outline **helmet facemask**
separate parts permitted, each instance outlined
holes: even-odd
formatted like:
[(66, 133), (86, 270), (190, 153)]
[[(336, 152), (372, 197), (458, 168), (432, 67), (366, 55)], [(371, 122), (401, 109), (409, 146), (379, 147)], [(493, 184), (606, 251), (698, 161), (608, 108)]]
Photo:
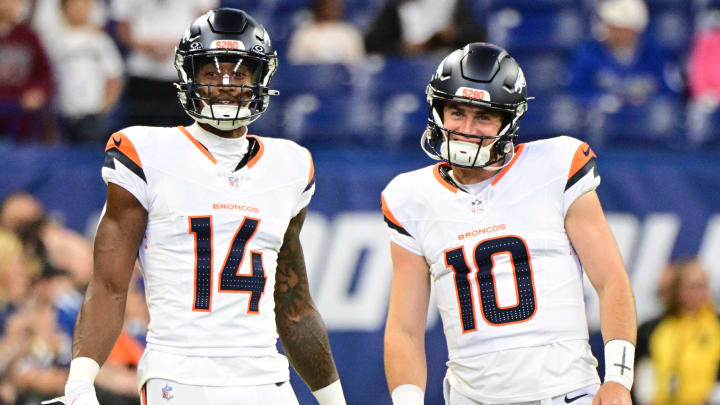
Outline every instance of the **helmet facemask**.
[(272, 57), (262, 57), (243, 51), (225, 49), (192, 51), (184, 55), (180, 54), (176, 55), (176, 66), (180, 74), (181, 81), (176, 84), (180, 100), (186, 112), (198, 122), (205, 123), (223, 131), (230, 131), (250, 124), (263, 114), (269, 103), (269, 96), (279, 93), (267, 88), (276, 68), (276, 59)]

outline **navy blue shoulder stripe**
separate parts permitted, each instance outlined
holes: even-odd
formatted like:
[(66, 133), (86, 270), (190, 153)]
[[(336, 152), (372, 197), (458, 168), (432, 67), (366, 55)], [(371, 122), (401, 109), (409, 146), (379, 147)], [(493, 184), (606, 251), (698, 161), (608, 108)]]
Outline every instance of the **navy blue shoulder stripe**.
[(103, 166), (108, 168), (115, 169), (115, 160), (117, 160), (124, 165), (135, 174), (147, 183), (147, 180), (145, 175), (143, 169), (134, 162), (117, 148), (116, 147), (112, 147), (105, 152), (105, 158)]
[(566, 191), (575, 184), (581, 179), (589, 172), (592, 170), (594, 174), (594, 177), (600, 177), (596, 167), (596, 159), (593, 157), (581, 168), (572, 176), (568, 179), (565, 187), (565, 191)]
[(312, 180), (311, 180), (303, 191), (304, 192), (308, 191), (315, 183), (315, 179), (313, 176)]
[(390, 228), (395, 230), (402, 234), (407, 236), (411, 236), (403, 227), (399, 226), (391, 221), (387, 216), (384, 216), (384, 220)]

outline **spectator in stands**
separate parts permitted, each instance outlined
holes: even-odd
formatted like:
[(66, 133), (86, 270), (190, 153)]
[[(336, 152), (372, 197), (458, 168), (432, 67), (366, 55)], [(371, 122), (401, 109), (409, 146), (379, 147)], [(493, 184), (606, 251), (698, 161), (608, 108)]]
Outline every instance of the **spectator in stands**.
[(59, 269), (66, 277), (56, 279), (56, 287), (57, 291), (54, 303), (58, 316), (58, 323), (62, 330), (71, 339), (74, 328), (75, 320), (82, 304), (83, 296), (82, 292), (86, 290), (92, 271), (92, 245), (85, 237), (52, 221), (41, 222), (36, 230), (41, 256), (48, 267)]
[[(30, 4), (28, 12), (28, 18), (32, 27), (40, 36), (45, 44), (47, 39), (52, 39), (60, 31), (64, 22), (60, 17), (61, 13), (61, 0), (30, 0)], [(108, 21), (108, 9), (107, 0), (99, 0), (93, 4), (90, 19), (92, 25), (100, 29), (104, 29)]]
[(58, 290), (58, 282), (66, 278), (66, 274), (46, 266), (38, 279), (33, 282), (30, 292), (18, 312), (19, 316), (27, 317), (28, 321), (25, 338), (27, 346), (9, 372), (9, 377), (18, 390), (20, 399), (19, 403), (34, 403), (63, 391), (64, 381), (67, 377), (68, 368), (71, 356), (71, 338), (63, 333), (57, 322), (57, 314), (54, 304)]
[(688, 79), (690, 92), (690, 101), (688, 111), (688, 127), (690, 140), (695, 144), (701, 144), (714, 134), (717, 139), (716, 128), (712, 127), (710, 117), (717, 112), (720, 105), (720, 60), (720, 4), (716, 4), (715, 8), (706, 13), (703, 18), (692, 45), (689, 61)]
[(191, 121), (177, 102), (177, 92), (172, 83), (178, 78), (173, 61), (175, 48), (186, 27), (200, 14), (218, 5), (218, 0), (113, 0), (111, 4), (112, 18), (117, 21), (117, 36), (129, 51), (126, 65), (128, 76), (125, 95), (126, 125), (172, 126)]
[(588, 40), (577, 49), (570, 65), (570, 77), (569, 90), (593, 103), (606, 95), (612, 96), (621, 107), (625, 102), (635, 105), (644, 104), (651, 97), (660, 92), (668, 92), (669, 88), (663, 79), (667, 60), (661, 49), (651, 38), (642, 36), (649, 19), (647, 7), (643, 0), (604, 0), (598, 3), (596, 10), (599, 22), (594, 31), (594, 37)]
[[(33, 276), (37, 273), (37, 269), (30, 267), (25, 259), (25, 254), (20, 240), (13, 234), (4, 230), (0, 230), (0, 335), (5, 331), (9, 319), (18, 309), (21, 305), (22, 300), (27, 296)], [(7, 354), (2, 350), (8, 348), (0, 342), (0, 353)], [(0, 364), (7, 365), (2, 362), (10, 358), (2, 354)], [(2, 371), (2, 367), (0, 365), (0, 375)]]
[(377, 17), (365, 38), (365, 45), (368, 53), (379, 53), (393, 55), (412, 55), (436, 51), (443, 54), (472, 42), (484, 41), (485, 35), (484, 28), (474, 19), (471, 7), (472, 3), (468, 0), (448, 0), (444, 1), (430, 0), (390, 0)]
[[(646, 403), (654, 405), (699, 405), (707, 403), (714, 387), (720, 363), (720, 322), (709, 292), (708, 274), (697, 258), (678, 260), (670, 264), (661, 278), (661, 295), (664, 299), (664, 313), (661, 318), (649, 321), (639, 327), (637, 359), (639, 365), (643, 356), (649, 356), (652, 366), (652, 391), (652, 399)], [(640, 395), (637, 395), (640, 403), (644, 403)]]
[(41, 220), (45, 214), (45, 209), (42, 203), (29, 193), (24, 191), (17, 191), (9, 194), (4, 198), (0, 204), (0, 228), (4, 229), (16, 235), (25, 224)]
[[(27, 193), (12, 193), (3, 203), (0, 218), (17, 230), (18, 237), (0, 229), (0, 355), (4, 360), (0, 362), (0, 379), (5, 383), (0, 385), (0, 402), (34, 401), (62, 392), (70, 359), (70, 346), (73, 325), (83, 297), (76, 289), (75, 284), (87, 283), (92, 264), (92, 253), (90, 244), (79, 235), (47, 219), (41, 204)], [(119, 379), (122, 374), (115, 372), (112, 376)]]
[(63, 273), (64, 277), (56, 277), (54, 281), (56, 293), (54, 305), (58, 314), (58, 323), (68, 336), (72, 336), (74, 323), (82, 301), (82, 292), (87, 286), (92, 270), (92, 247), (89, 241), (77, 232), (66, 228), (46, 217), (43, 205), (34, 197), (26, 192), (16, 192), (8, 195), (0, 206), (0, 227), (16, 234), (21, 240), (26, 258), (35, 267), (45, 269), (44, 272), (53, 274), (59, 271)]
[(362, 35), (356, 27), (342, 20), (343, 16), (343, 0), (311, 0), (312, 20), (299, 27), (293, 34), (290, 41), (288, 56), (290, 62), (296, 64), (324, 64), (341, 63), (350, 64), (362, 61), (365, 55), (364, 44)]
[(28, 305), (32, 281), (37, 273), (37, 269), (29, 267), (20, 240), (14, 235), (4, 230), (0, 230), (0, 403), (15, 403), (22, 390), (18, 385), (16, 380), (19, 364), (30, 348), (34, 316), (28, 309)]
[(51, 60), (54, 65), (58, 86), (58, 105), (61, 127), (64, 137), (73, 143), (89, 143), (104, 144), (107, 139), (106, 117), (115, 105), (120, 96), (122, 85), (123, 61), (115, 44), (105, 32), (96, 28), (90, 20), (96, 0), (61, 0), (60, 5), (62, 22), (59, 26), (57, 34), (47, 38)]
[(35, 138), (49, 140), (54, 137), (48, 106), (53, 90), (52, 72), (45, 52), (37, 36), (28, 25), (20, 21), (20, 14), (25, 0), (1, 0), (0, 5), (0, 136), (25, 141)]

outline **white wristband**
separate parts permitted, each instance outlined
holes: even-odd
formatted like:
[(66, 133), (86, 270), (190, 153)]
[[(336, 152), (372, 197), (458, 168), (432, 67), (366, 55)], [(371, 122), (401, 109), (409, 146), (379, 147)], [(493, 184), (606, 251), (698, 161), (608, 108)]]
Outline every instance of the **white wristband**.
[(315, 397), (320, 405), (346, 405), (346, 403), (343, 392), (340, 380), (339, 379), (325, 387), (312, 392)]
[(79, 381), (88, 382), (89, 384), (93, 384), (94, 380), (98, 373), (100, 368), (99, 364), (91, 358), (87, 357), (79, 357), (72, 360), (70, 364), (70, 369), (68, 377), (68, 381)]
[(391, 395), (392, 399), (393, 405), (424, 405), (424, 392), (419, 386), (411, 384), (405, 384), (397, 387), (393, 390)]
[(605, 376), (604, 381), (613, 381), (618, 383), (630, 390), (632, 386), (634, 377), (634, 358), (635, 348), (633, 344), (626, 340), (622, 339), (614, 339), (607, 342), (604, 347), (605, 371)]

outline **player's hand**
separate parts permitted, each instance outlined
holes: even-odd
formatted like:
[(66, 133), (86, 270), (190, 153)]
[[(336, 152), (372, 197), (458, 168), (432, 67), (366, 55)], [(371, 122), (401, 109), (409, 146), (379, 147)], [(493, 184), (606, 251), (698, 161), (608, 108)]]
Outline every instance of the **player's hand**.
[(594, 398), (592, 405), (632, 405), (630, 393), (623, 385), (613, 381), (609, 381), (601, 385), (601, 386)]
[(43, 405), (55, 403), (63, 403), (67, 405), (99, 405), (93, 384), (83, 381), (68, 381), (65, 386), (65, 396), (42, 402)]

